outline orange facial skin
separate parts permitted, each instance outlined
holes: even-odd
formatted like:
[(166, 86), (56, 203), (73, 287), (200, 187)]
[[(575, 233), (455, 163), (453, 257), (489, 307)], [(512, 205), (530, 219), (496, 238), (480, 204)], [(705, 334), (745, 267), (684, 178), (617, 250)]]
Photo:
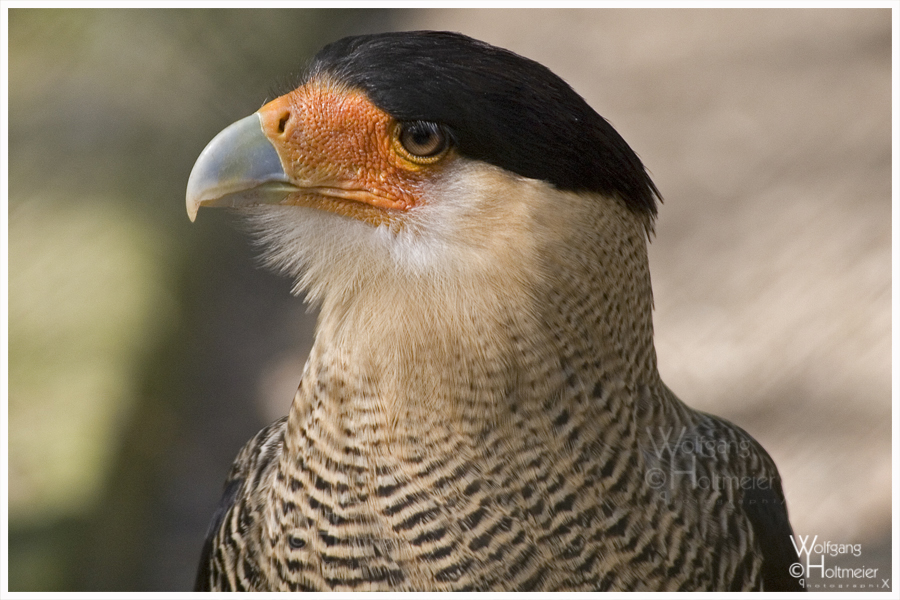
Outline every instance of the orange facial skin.
[(422, 204), (422, 187), (425, 180), (434, 175), (434, 169), (439, 168), (440, 159), (417, 159), (405, 153), (397, 141), (398, 122), (370, 102), (362, 91), (348, 89), (314, 79), (293, 91), (268, 103), (259, 110), (263, 131), (278, 152), (287, 175), (301, 191), (290, 196), (284, 203), (324, 209), (378, 225), (390, 221), (393, 211), (405, 211)]

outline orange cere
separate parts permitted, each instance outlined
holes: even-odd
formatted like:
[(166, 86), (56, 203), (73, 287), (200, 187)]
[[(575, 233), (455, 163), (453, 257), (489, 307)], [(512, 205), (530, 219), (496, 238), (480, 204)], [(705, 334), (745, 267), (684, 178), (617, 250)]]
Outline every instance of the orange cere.
[(300, 190), (285, 202), (320, 208), (379, 224), (385, 220), (385, 209), (403, 211), (421, 204), (423, 183), (433, 172), (434, 166), (413, 163), (394, 150), (394, 138), (397, 121), (371, 103), (363, 92), (313, 80), (293, 91), (268, 103), (259, 110), (263, 130), (280, 156), (287, 175)]

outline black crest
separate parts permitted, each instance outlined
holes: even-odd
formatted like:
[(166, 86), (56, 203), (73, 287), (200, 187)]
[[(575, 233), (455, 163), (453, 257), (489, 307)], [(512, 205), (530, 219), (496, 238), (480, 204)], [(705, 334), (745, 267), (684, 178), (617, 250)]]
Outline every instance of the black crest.
[(655, 215), (659, 194), (637, 155), (605, 119), (595, 112), (569, 85), (541, 64), (504, 49), (452, 32), (419, 31), (388, 33), (345, 38), (323, 48), (313, 61), (311, 75), (325, 74), (364, 91), (375, 105), (401, 121), (421, 120), (438, 122), (447, 127), (460, 155), (484, 161), (529, 178), (544, 180), (563, 190), (596, 192), (621, 196), (630, 209)]

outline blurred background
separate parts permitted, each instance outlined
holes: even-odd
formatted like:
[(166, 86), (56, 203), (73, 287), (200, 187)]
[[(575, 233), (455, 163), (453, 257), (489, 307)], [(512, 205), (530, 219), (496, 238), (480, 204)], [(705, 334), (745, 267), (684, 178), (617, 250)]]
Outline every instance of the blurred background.
[(646, 163), (664, 197), (651, 252), (659, 364), (666, 383), (689, 405), (727, 417), (749, 431), (767, 448), (781, 469), (795, 533), (863, 546), (860, 562), (889, 576), (891, 554), (891, 13), (886, 10), (290, 10), (9, 10), (9, 589), (14, 590), (190, 590), (205, 531), (232, 458), (258, 429), (287, 412), (310, 345), (315, 316), (289, 294), (290, 282), (259, 268), (257, 255), (233, 213), (206, 210), (190, 225), (183, 206), (187, 176), (201, 149), (220, 129), (255, 110), (297, 76), (317, 48), (344, 35), (413, 28), (457, 30), (536, 59), (564, 78), (615, 126)]

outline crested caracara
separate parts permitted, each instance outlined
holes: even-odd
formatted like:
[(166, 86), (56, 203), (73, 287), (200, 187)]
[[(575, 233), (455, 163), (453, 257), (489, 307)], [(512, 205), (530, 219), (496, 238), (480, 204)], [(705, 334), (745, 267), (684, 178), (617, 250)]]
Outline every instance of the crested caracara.
[(288, 416), (261, 431), (240, 452), (230, 472), (203, 551), (196, 588), (244, 590), (785, 590), (801, 587), (788, 569), (797, 559), (777, 469), (763, 448), (739, 426), (687, 407), (662, 382), (656, 367), (647, 245), (659, 194), (638, 157), (614, 129), (562, 80), (537, 62), (455, 33), (402, 32), (346, 38), (327, 46), (316, 56), (300, 86), (222, 131), (200, 155), (187, 184), (187, 210), (192, 221), (201, 206), (237, 207), (265, 246), (267, 262), (296, 280), (295, 291), (321, 307), (315, 339)]

